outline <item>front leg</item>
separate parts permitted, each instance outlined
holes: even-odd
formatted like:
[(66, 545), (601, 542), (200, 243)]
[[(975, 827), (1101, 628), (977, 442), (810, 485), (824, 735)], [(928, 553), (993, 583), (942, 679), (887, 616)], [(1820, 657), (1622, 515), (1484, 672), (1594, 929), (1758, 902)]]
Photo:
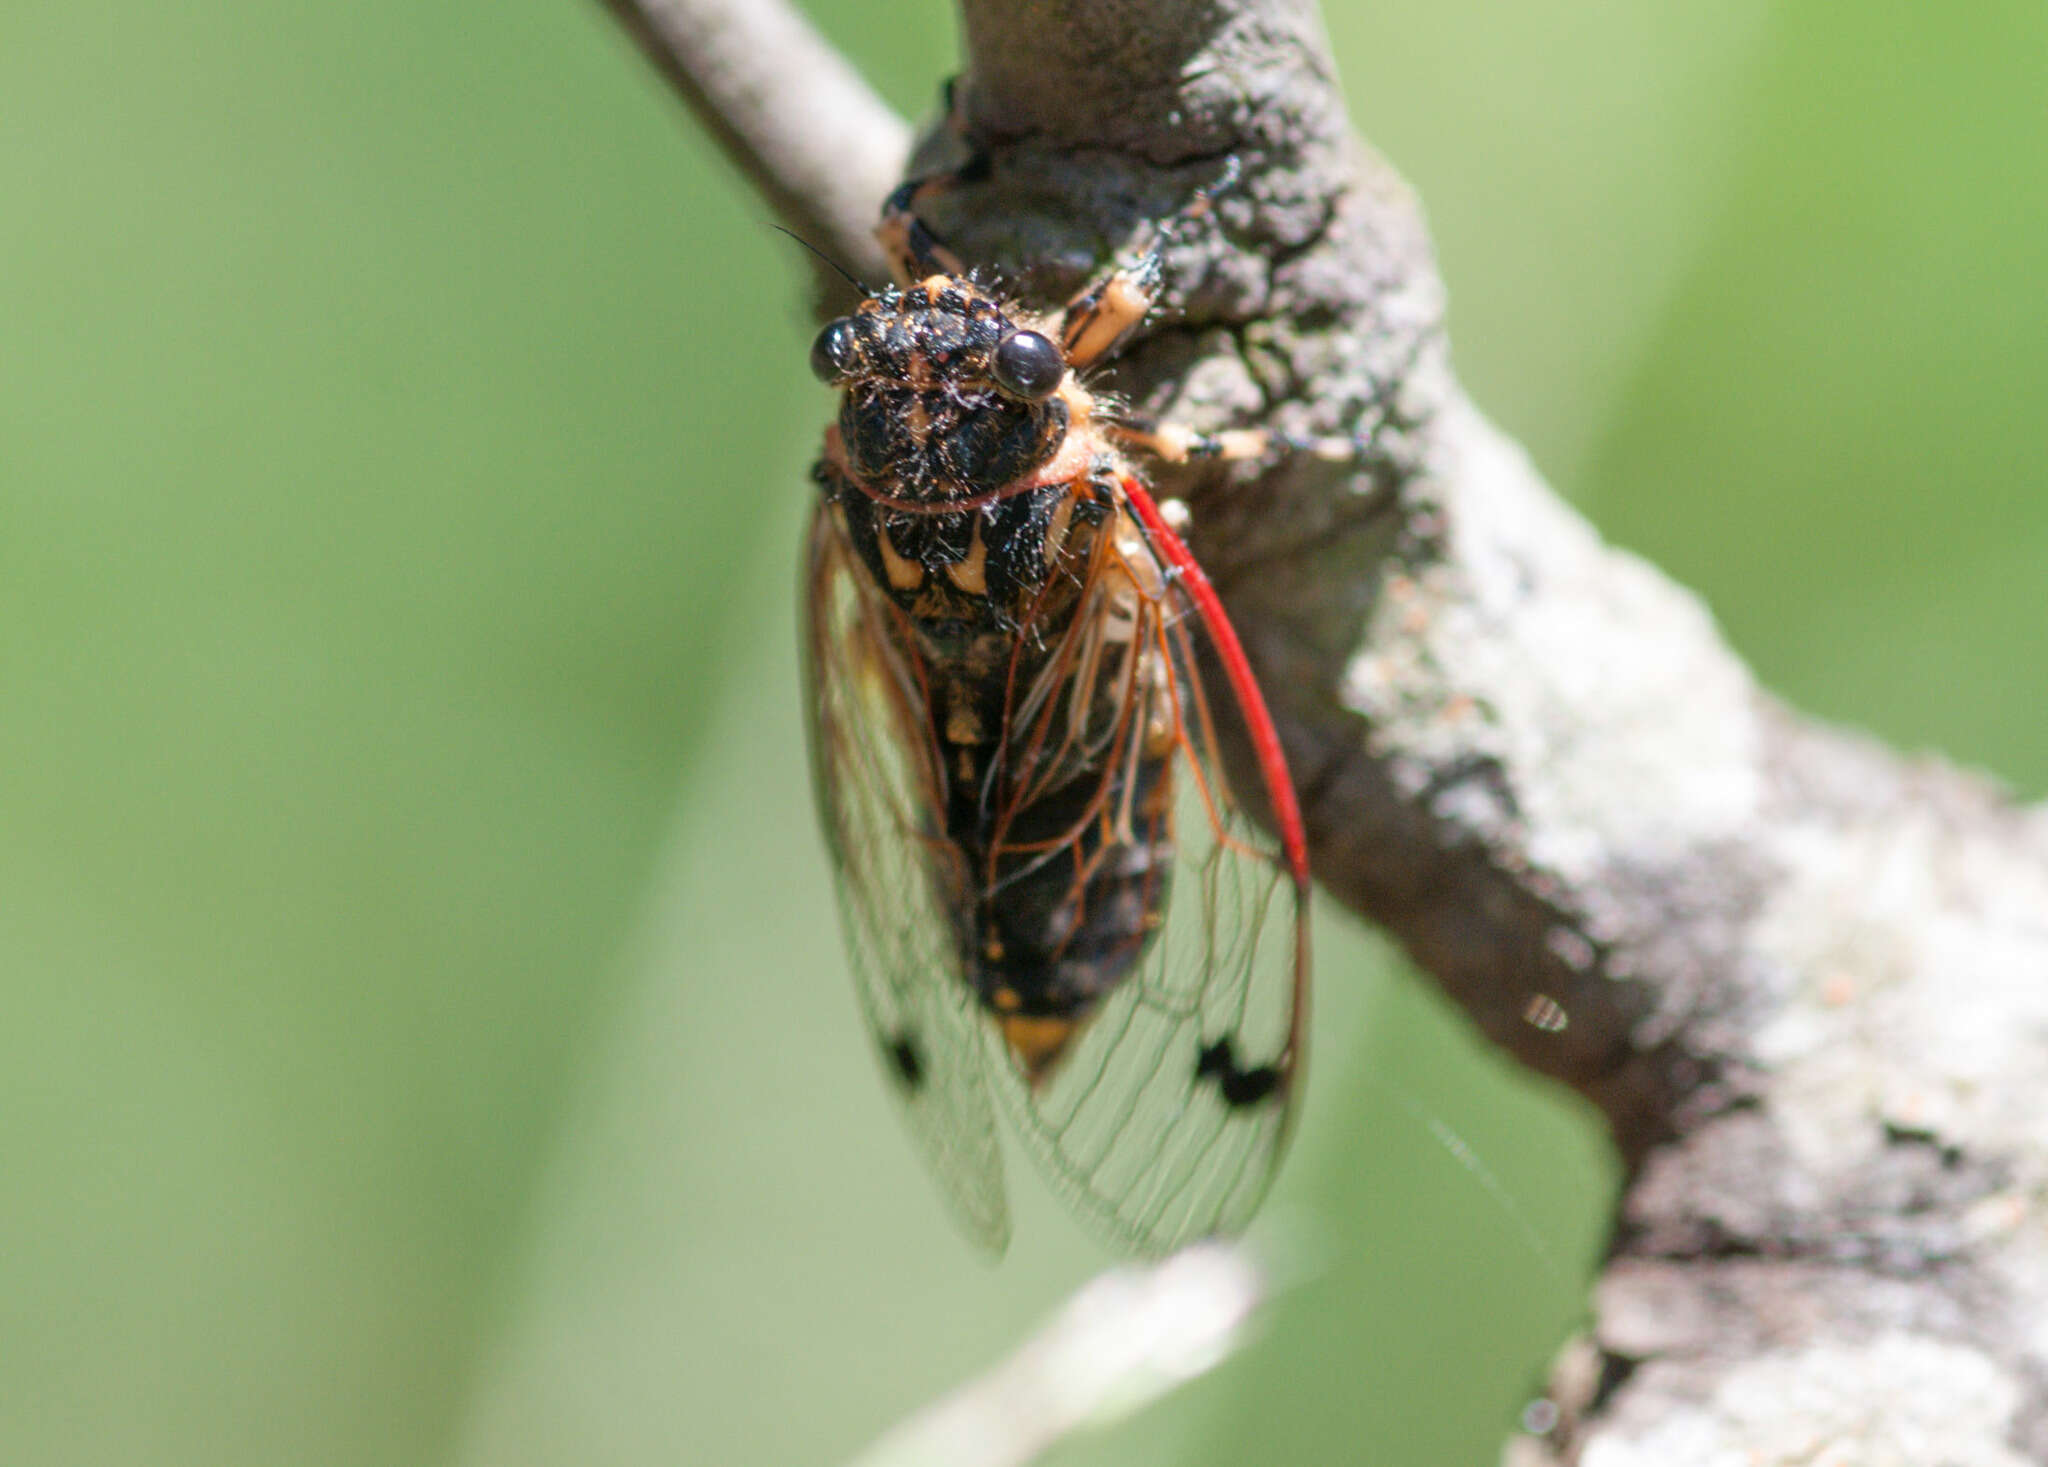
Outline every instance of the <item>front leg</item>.
[(990, 165), (986, 154), (976, 153), (956, 169), (907, 181), (889, 195), (882, 208), (882, 216), (875, 236), (890, 259), (899, 284), (907, 286), (934, 275), (965, 276), (969, 267), (915, 214), (917, 203), (963, 184), (978, 182), (988, 176)]
[(945, 116), (943, 126), (969, 153), (965, 161), (956, 168), (911, 179), (892, 192), (884, 202), (875, 236), (889, 257), (899, 284), (908, 286), (936, 274), (962, 276), (968, 273), (965, 263), (915, 214), (917, 204), (962, 184), (978, 182), (988, 177), (991, 167), (988, 154), (970, 140), (961, 102), (957, 77), (947, 81), (942, 92)]
[(1160, 223), (1148, 248), (1142, 255), (1081, 292), (1068, 303), (1063, 318), (1062, 341), (1070, 366), (1079, 371), (1099, 362), (1141, 322), (1155, 303), (1163, 273), (1163, 251), (1181, 227), (1208, 215), (1215, 195), (1233, 186), (1241, 175), (1238, 160), (1231, 156), (1216, 179), (1199, 189), (1176, 215)]
[(1302, 436), (1271, 429), (1235, 429), (1208, 435), (1180, 424), (1125, 413), (1119, 421), (1104, 424), (1107, 431), (1122, 443), (1173, 465), (1200, 462), (1244, 462), (1284, 453), (1303, 454), (1332, 463), (1356, 463), (1370, 458), (1376, 449), (1376, 435), (1353, 437), (1341, 435)]

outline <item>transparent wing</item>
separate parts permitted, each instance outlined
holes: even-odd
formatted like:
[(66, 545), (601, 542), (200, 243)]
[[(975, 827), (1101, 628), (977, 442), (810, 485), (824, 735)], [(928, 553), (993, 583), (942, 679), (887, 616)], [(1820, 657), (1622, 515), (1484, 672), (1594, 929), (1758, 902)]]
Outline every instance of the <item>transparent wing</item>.
[[(1263, 1200), (1288, 1136), (1300, 1073), (1308, 980), (1306, 888), (1293, 877), (1281, 843), (1250, 821), (1234, 796), (1217, 755), (1219, 726), (1266, 716), (1206, 692), (1200, 670), (1215, 633), (1138, 522), (1124, 514), (1102, 543), (1081, 613), (1042, 685), (1023, 698), (1013, 736), (1031, 742), (1011, 760), (1015, 769), (1044, 768), (1048, 747), (1101, 761), (1103, 809), (1113, 810), (1145, 754), (1170, 736), (1171, 804), (1159, 815), (1173, 847), (1162, 920), (1132, 971), (1111, 991), (1057, 1063), (1034, 1083), (999, 1036), (985, 1025), (983, 1047), (996, 1090), (1055, 1189), (1117, 1245), (1139, 1253), (1162, 1253), (1197, 1237), (1240, 1230)], [(1032, 710), (1062, 707), (1058, 727)]]
[(943, 779), (925, 716), (919, 670), (887, 628), (892, 608), (870, 589), (831, 507), (823, 504), (813, 519), (805, 587), (807, 641), (806, 683), (816, 793), (837, 878), (848, 946), (863, 1014), (910, 1131), (957, 1214), (974, 1240), (996, 1253), (1006, 1245), (1010, 1228), (996, 1131), (977, 1030), (983, 1026), (965, 983), (959, 981), (956, 930), (967, 878), (965, 862), (942, 834)]

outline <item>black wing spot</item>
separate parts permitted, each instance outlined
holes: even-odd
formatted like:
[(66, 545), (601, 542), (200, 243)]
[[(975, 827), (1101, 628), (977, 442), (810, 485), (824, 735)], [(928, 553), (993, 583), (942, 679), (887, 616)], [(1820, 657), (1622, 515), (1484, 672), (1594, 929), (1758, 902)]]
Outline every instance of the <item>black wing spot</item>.
[(908, 1033), (900, 1033), (884, 1043), (883, 1054), (892, 1074), (905, 1089), (914, 1092), (920, 1088), (924, 1080), (924, 1064), (919, 1048)]
[(1266, 1100), (1281, 1088), (1284, 1077), (1281, 1069), (1269, 1064), (1247, 1070), (1239, 1068), (1230, 1036), (1225, 1036), (1204, 1048), (1199, 1054), (1195, 1071), (1196, 1081), (1211, 1079), (1215, 1081), (1225, 1103), (1234, 1109), (1244, 1108)]

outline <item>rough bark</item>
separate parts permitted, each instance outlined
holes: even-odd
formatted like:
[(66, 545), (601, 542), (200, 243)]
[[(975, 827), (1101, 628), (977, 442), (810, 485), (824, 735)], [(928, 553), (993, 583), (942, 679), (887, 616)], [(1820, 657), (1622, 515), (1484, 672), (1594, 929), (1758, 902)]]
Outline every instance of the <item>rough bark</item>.
[[(1116, 366), (1113, 386), (1145, 409), (1209, 428), (1256, 423), (1369, 436), (1373, 450), (1356, 468), (1309, 462), (1160, 476), (1192, 508), (1192, 544), (1216, 577), (1275, 709), (1308, 812), (1316, 873), (1328, 892), (1388, 929), (1496, 1043), (1597, 1104), (1631, 1170), (1591, 1332), (1559, 1357), (1553, 1430), (1509, 1444), (1512, 1461), (1674, 1466), (1730, 1461), (2015, 1463), (2048, 1458), (2048, 1235), (2040, 1211), (2048, 1147), (2048, 822), (1974, 777), (1800, 718), (1759, 690), (1696, 600), (1638, 559), (1605, 546), (1463, 396), (1448, 366), (1437, 277), (1415, 200), (1351, 134), (1313, 6), (1303, 0), (965, 0), (965, 121), (995, 168), (926, 211), (960, 251), (1040, 302), (1060, 297), (1237, 157), (1244, 180), (1168, 252), (1167, 310)], [(954, 143), (928, 138), (912, 171), (934, 166)]]

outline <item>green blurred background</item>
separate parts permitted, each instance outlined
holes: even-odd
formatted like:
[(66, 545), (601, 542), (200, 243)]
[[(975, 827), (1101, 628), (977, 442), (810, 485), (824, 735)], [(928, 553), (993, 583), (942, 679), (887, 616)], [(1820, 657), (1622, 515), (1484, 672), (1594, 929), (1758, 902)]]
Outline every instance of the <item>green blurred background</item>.
[[(0, 30), (0, 1461), (29, 1464), (826, 1464), (988, 1361), (1103, 1259), (1020, 1167), (1019, 1242), (993, 1271), (956, 1238), (897, 1128), (858, 1032), (801, 768), (791, 612), (806, 458), (828, 404), (804, 371), (803, 263), (589, 0), (98, 7), (6, 0)], [(1818, 7), (1736, 0), (1569, 0), (1543, 8), (1453, 0), (1432, 7), (1339, 5), (1330, 23), (1361, 125), (1422, 190), (1451, 282), (1456, 349), (1472, 390), (1606, 530), (1699, 589), (1767, 680), (1807, 708), (1987, 766), (2031, 794), (2047, 786), (2041, 397), (2047, 392), (2048, 12), (2035, 5)], [(1483, 1462), (1570, 1322), (1612, 1177), (1598, 1138), (1572, 1105), (1504, 1070), (1356, 922), (1325, 914), (1312, 1104), (1267, 1224), (1320, 1264), (1252, 1350), (1174, 1401), (1059, 1456), (1066, 1463)], [(817, 14), (901, 108), (923, 112), (954, 52), (941, 5), (835, 1)], [(1499, 1196), (1431, 1137), (1429, 1116), (1491, 1168)]]

